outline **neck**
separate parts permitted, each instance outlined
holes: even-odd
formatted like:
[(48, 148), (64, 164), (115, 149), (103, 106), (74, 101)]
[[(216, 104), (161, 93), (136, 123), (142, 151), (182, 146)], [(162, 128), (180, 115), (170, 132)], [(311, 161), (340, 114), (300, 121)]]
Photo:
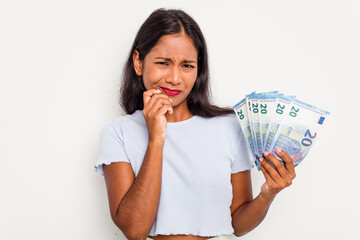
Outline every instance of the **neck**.
[(178, 122), (186, 120), (194, 116), (190, 111), (187, 106), (178, 106), (173, 108), (173, 114), (166, 113), (165, 116), (167, 120), (167, 122)]

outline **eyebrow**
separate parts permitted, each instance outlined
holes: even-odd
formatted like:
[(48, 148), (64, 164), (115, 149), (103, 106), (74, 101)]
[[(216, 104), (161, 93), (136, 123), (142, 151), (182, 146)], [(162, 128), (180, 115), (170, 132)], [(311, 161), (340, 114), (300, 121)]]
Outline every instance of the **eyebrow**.
[[(161, 59), (167, 61), (173, 61), (169, 58), (159, 57), (154, 58), (157, 59)], [(196, 63), (196, 61), (190, 60), (185, 60), (182, 62), (189, 63)]]

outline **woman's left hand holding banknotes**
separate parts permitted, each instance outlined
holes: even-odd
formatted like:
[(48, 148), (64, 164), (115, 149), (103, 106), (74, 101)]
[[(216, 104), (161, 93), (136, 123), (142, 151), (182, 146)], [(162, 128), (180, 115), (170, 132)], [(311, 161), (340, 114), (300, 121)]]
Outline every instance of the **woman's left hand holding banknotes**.
[(261, 189), (261, 193), (264, 197), (272, 199), (283, 189), (291, 185), (293, 180), (296, 176), (293, 161), (289, 155), (284, 151), (280, 149), (276, 149), (276, 154), (283, 160), (285, 164), (283, 164), (272, 154), (268, 152), (265, 152), (263, 157), (260, 158), (260, 168), (264, 175), (266, 182), (262, 185)]

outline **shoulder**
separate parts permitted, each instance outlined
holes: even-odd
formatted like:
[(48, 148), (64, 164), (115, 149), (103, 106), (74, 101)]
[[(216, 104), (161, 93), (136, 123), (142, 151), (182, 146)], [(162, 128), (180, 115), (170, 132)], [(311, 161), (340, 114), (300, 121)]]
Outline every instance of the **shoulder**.
[(116, 118), (109, 119), (105, 122), (102, 128), (101, 132), (104, 133), (114, 132), (118, 134), (122, 134), (123, 130), (123, 129), (130, 128), (134, 128), (137, 126), (142, 126), (146, 124), (141, 111), (137, 109), (133, 114), (129, 114), (115, 117)]
[(227, 115), (226, 115), (214, 117), (209, 118), (199, 117), (199, 122), (192, 128), (197, 128), (202, 129), (203, 132), (206, 132), (206, 136), (212, 136), (221, 139), (226, 142), (237, 142), (242, 130), (236, 115), (234, 114), (229, 114)]
[(207, 122), (220, 128), (223, 130), (235, 131), (239, 131), (239, 129), (241, 129), (236, 115), (234, 114), (228, 114), (226, 115), (209, 118), (200, 118)]

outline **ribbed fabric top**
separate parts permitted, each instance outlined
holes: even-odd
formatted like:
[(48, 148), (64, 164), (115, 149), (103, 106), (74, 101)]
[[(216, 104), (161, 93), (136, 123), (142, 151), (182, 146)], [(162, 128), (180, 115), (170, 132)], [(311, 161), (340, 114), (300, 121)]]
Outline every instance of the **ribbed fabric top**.
[[(231, 222), (231, 213), (230, 208), (232, 201), (232, 195), (231, 174), (250, 169), (254, 166), (251, 162), (245, 139), (235, 114), (221, 117), (207, 118), (196, 116), (181, 122), (168, 122), (166, 136), (163, 151), (163, 161), (161, 191), (158, 213), (149, 235), (154, 236), (160, 234), (164, 235), (185, 234), (204, 236), (217, 236), (230, 234), (234, 232)], [(137, 176), (140, 170), (148, 146), (148, 132), (142, 111), (137, 110), (134, 114), (123, 116), (107, 121), (100, 134), (100, 153), (94, 170), (103, 175), (102, 164), (110, 164), (114, 162), (128, 162)]]

